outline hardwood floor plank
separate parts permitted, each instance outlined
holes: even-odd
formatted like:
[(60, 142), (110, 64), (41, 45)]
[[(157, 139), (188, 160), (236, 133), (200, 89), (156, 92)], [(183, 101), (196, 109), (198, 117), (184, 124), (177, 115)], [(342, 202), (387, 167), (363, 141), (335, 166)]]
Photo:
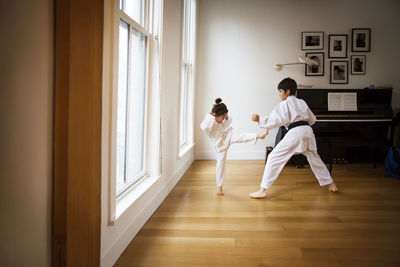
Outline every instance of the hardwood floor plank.
[(266, 248), (275, 247), (290, 247), (313, 248), (357, 248), (372, 249), (376, 248), (387, 249), (392, 249), (395, 247), (400, 245), (400, 241), (396, 240), (376, 239), (372, 240), (368, 238), (353, 239), (329, 238), (311, 238), (307, 239), (301, 238), (286, 238), (288, 239), (280, 238), (264, 238), (260, 239), (254, 238), (235, 238), (235, 247), (268, 247)]
[(363, 260), (361, 261), (372, 260), (396, 261), (400, 262), (400, 255), (397, 249), (391, 249), (371, 248), (367, 249), (363, 248), (302, 248), (301, 250), (304, 259), (315, 259), (320, 260), (324, 259), (329, 260)]

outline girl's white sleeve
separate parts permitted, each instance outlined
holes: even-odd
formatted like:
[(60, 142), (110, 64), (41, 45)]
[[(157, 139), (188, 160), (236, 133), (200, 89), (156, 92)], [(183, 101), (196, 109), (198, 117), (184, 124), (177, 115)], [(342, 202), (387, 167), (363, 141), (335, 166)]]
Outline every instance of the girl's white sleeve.
[(205, 118), (203, 120), (200, 125), (201, 129), (207, 134), (207, 136), (211, 137), (211, 134), (214, 123), (216, 123), (215, 118), (215, 117), (209, 114), (206, 114)]
[(223, 126), (223, 129), (226, 130), (230, 128), (232, 123), (232, 117), (230, 116), (228, 116), (228, 120), (224, 119), (222, 122)]
[(272, 110), (270, 115), (265, 117), (260, 117), (259, 126), (268, 130), (288, 124), (289, 120), (289, 114), (287, 105), (286, 101), (282, 101)]

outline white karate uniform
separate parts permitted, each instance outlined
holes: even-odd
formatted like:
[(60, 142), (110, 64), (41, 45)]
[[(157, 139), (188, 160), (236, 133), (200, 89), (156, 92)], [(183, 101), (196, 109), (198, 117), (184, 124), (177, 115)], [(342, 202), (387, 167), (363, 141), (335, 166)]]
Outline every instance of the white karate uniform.
[(226, 121), (225, 119), (219, 124), (215, 119), (215, 117), (207, 113), (200, 125), (201, 129), (206, 133), (208, 137), (213, 143), (215, 148), (217, 164), (216, 165), (216, 178), (217, 186), (222, 186), (225, 178), (225, 172), (226, 158), (228, 150), (231, 144), (236, 143), (255, 143), (257, 139), (257, 133), (249, 133), (233, 134), (232, 122), (232, 118), (230, 115)]
[[(308, 161), (312, 170), (319, 182), (321, 186), (333, 183), (333, 181), (327, 168), (317, 153), (317, 147), (315, 137), (312, 128), (307, 125), (302, 125), (291, 129), (271, 152), (268, 157), (264, 172), (262, 181), (260, 186), (266, 190), (272, 185), (287, 162), (294, 154), (304, 154)], [(269, 117), (260, 117), (259, 126), (263, 128), (270, 129), (282, 126), (288, 128), (291, 123), (299, 121), (306, 121), (312, 126), (316, 121), (316, 117), (309, 108), (305, 101), (294, 96), (290, 96), (285, 100), (280, 102), (272, 111)]]

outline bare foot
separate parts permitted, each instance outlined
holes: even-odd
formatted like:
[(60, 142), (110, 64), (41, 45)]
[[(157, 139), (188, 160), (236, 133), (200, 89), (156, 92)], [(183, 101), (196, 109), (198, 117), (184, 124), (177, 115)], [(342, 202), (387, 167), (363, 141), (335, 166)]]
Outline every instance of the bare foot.
[(223, 193), (222, 185), (221, 187), (217, 187), (217, 196), (224, 196), (224, 191)]
[(266, 198), (267, 194), (266, 189), (261, 188), (259, 191), (255, 192), (249, 194), (249, 197), (252, 198), (257, 199)]
[(257, 139), (264, 139), (268, 134), (269, 133), (267, 129), (266, 132), (262, 134), (257, 135)]
[(338, 189), (335, 183), (334, 182), (330, 184), (329, 187), (329, 191), (333, 192), (337, 192), (338, 190)]

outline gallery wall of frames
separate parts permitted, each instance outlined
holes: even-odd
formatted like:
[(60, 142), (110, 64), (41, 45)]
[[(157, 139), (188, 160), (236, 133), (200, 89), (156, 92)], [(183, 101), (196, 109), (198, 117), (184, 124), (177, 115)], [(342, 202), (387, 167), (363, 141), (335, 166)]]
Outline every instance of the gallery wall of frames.
[[(348, 38), (348, 34), (328, 34), (328, 41), (327, 54), (325, 51), (324, 43), (325, 33), (313, 31), (302, 32), (301, 37), (301, 50), (305, 51), (305, 56), (319, 63), (318, 65), (305, 65), (305, 76), (325, 76), (325, 54), (330, 62), (329, 67), (330, 84), (349, 84), (349, 73), (352, 75), (366, 75), (366, 53), (371, 51), (371, 28), (353, 28), (351, 32), (351, 39), (349, 44)], [(351, 53), (348, 52), (350, 45)]]

